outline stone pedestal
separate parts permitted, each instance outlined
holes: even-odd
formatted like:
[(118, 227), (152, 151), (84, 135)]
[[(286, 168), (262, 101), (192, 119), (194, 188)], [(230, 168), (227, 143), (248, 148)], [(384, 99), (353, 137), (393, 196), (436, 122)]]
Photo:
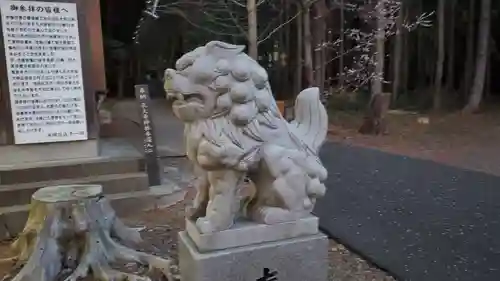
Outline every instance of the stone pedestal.
[[(196, 228), (189, 221), (185, 231), (179, 233), (179, 256), (181, 276), (183, 281), (211, 281), (220, 280), (243, 281), (277, 280), (296, 281), (326, 281), (328, 269), (328, 239), (317, 230), (317, 218), (310, 217), (295, 222), (272, 225), (253, 224), (249, 222), (226, 231), (210, 234), (196, 234)], [(270, 275), (275, 275), (276, 279), (272, 279)], [(223, 247), (224, 240), (227, 246)], [(262, 278), (268, 275), (268, 279)]]

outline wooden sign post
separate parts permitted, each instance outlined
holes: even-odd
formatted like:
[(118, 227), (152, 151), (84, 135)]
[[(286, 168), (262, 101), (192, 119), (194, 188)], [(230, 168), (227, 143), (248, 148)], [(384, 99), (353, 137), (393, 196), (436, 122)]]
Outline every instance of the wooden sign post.
[(140, 106), (143, 131), (144, 133), (143, 140), (144, 152), (149, 183), (150, 186), (154, 186), (161, 185), (161, 178), (160, 169), (158, 161), (158, 156), (157, 149), (153, 127), (153, 124), (149, 108), (150, 102), (150, 98), (148, 85), (135, 85), (135, 94)]

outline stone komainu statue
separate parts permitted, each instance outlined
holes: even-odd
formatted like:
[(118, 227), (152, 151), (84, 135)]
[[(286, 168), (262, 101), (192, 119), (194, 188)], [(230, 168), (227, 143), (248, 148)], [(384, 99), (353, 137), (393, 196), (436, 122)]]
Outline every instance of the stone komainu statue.
[[(322, 197), (326, 191), (323, 182), (327, 177), (327, 172), (318, 157), (318, 151), (326, 137), (328, 120), (326, 111), (321, 102), (319, 88), (308, 88), (301, 92), (297, 98), (295, 108), (295, 120), (289, 123), (282, 116), (273, 97), (266, 71), (254, 60), (244, 53), (244, 47), (217, 41), (213, 41), (182, 56), (176, 63), (176, 69), (167, 69), (165, 75), (169, 80), (169, 95), (176, 98), (173, 104), (174, 114), (185, 123), (185, 141), (188, 158), (195, 164), (197, 194), (189, 215), (203, 234), (229, 229), (234, 222), (235, 216), (242, 212), (255, 222), (269, 224), (296, 220), (310, 214), (317, 198)], [(256, 190), (254, 195), (242, 204), (238, 196), (239, 188), (246, 177), (250, 178)]]

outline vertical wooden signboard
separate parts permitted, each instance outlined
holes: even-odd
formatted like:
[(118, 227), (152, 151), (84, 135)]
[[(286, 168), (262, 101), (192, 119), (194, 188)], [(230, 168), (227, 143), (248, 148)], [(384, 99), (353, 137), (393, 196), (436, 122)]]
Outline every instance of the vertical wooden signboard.
[(158, 156), (154, 133), (152, 120), (149, 107), (150, 101), (149, 89), (147, 85), (135, 85), (135, 94), (137, 99), (139, 103), (143, 130), (144, 136), (144, 142), (143, 140), (146, 168), (147, 172), (150, 186), (155, 186), (161, 184), (161, 178), (160, 169), (158, 161)]

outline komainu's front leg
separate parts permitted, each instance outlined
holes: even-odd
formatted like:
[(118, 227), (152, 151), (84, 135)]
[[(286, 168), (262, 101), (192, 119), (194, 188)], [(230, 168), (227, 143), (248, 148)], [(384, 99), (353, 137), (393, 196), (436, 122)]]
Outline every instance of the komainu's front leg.
[(244, 173), (231, 170), (226, 170), (222, 171), (212, 171), (208, 172), (208, 180), (210, 183), (210, 189), (209, 200), (206, 212), (206, 216), (198, 219), (196, 223), (197, 226), (202, 233), (210, 233), (228, 229), (233, 225), (236, 214), (238, 210), (239, 203), (236, 196), (237, 187), (243, 179)]
[(193, 201), (193, 205), (187, 210), (187, 217), (192, 220), (195, 220), (206, 215), (206, 209), (208, 204), (209, 198), (209, 192), (210, 184), (208, 178), (208, 173), (200, 167), (196, 165), (194, 168), (194, 172), (196, 177), (194, 184), (195, 190), (196, 188), (196, 193), (195, 197)]

